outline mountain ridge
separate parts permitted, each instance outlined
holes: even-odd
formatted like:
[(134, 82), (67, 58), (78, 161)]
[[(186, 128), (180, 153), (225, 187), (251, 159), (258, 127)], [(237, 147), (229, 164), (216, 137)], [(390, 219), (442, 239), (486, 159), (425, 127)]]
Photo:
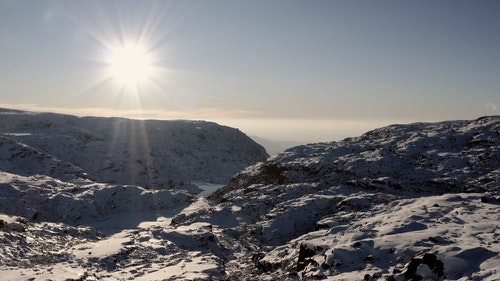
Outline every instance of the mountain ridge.
[[(28, 171), (8, 169), (17, 165), (15, 162), (27, 157), (31, 158), (29, 162), (36, 163), (36, 159), (49, 158), (75, 168), (78, 171), (70, 171), (66, 174), (73, 174), (78, 177), (87, 177), (97, 181), (124, 184), (133, 184), (151, 188), (185, 188), (193, 181), (203, 181), (215, 183), (224, 183), (238, 170), (269, 157), (263, 148), (238, 130), (211, 122), (179, 120), (172, 121), (152, 120), (137, 120), (113, 117), (104, 118), (98, 117), (80, 117), (50, 113), (38, 113), (0, 109), (0, 129), (2, 139), (12, 147), (1, 151), (9, 161), (0, 163), (5, 171), (24, 173)], [(44, 173), (49, 163), (39, 164), (40, 171), (31, 171)], [(10, 149), (18, 151), (8, 156)], [(28, 161), (22, 161), (24, 166)]]

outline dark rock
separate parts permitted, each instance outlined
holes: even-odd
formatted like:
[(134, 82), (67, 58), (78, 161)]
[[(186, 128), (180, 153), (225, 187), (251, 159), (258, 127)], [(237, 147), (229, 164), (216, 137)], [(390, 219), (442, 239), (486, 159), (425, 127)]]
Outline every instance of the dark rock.
[(421, 259), (419, 258), (412, 258), (408, 264), (406, 270), (406, 271), (404, 274), (405, 279), (408, 280), (412, 279), (414, 280), (419, 280), (422, 278), (418, 279), (417, 279), (416, 274), (417, 267), (421, 264)]
[(373, 263), (375, 261), (375, 257), (371, 255), (367, 256), (362, 260), (366, 263)]
[(489, 147), (490, 142), (487, 140), (473, 140), (466, 143), (466, 145), (467, 147), (472, 148), (480, 146), (481, 147)]
[(433, 274), (439, 277), (443, 277), (445, 275), (444, 270), (444, 266), (443, 262), (438, 259), (436, 255), (428, 253), (425, 253), (421, 258), (413, 257), (408, 264), (404, 273), (405, 280), (411, 280), (418, 281), (424, 278), (416, 273), (418, 267), (422, 264), (427, 265), (431, 270)]
[(19, 232), (26, 232), (26, 225), (21, 223), (17, 221), (13, 222), (12, 222), (7, 225), (8, 229)]
[(402, 190), (403, 188), (403, 186), (401, 184), (397, 183), (390, 183), (389, 186), (393, 188), (395, 190)]
[(265, 258), (265, 253), (261, 252), (257, 252), (259, 253), (254, 253), (252, 256), (252, 260), (254, 264), (254, 265), (258, 267), (259, 266), (259, 262), (264, 256)]
[(396, 281), (395, 277), (392, 275), (391, 275), (387, 277), (386, 281)]
[(440, 242), (437, 238), (438, 237), (429, 237), (428, 240), (433, 243), (437, 243), (436, 244)]
[(26, 219), (22, 217), (18, 217), (17, 219), (16, 217), (16, 221), (22, 224), (26, 224), (28, 223), (27, 219)]
[(296, 270), (299, 271), (303, 270), (311, 261), (312, 260), (308, 258), (315, 256), (316, 250), (313, 248), (309, 248), (312, 246), (305, 244), (301, 244), (300, 247), (299, 251), (299, 255), (297, 263)]
[(486, 194), (482, 196), (480, 200), (481, 200), (482, 203), (495, 204), (500, 204), (500, 200), (497, 198), (496, 198), (490, 194)]
[(257, 189), (249, 187), (247, 188), (245, 188), (243, 192), (245, 194), (247, 194), (255, 191)]
[(278, 268), (281, 267), (281, 263), (279, 262), (274, 263), (266, 261), (260, 260), (259, 259), (257, 267), (259, 271), (268, 272), (273, 271)]
[(354, 187), (358, 186), (358, 185), (357, 181), (353, 180), (349, 180), (351, 181), (346, 181), (346, 185)]
[(383, 180), (378, 179), (374, 179), (369, 183), (376, 185), (376, 184), (381, 185), (386, 185), (386, 182)]
[(271, 183), (284, 184), (286, 178), (282, 175), (283, 169), (274, 164), (268, 164), (264, 165), (263, 170), (265, 176), (267, 176), (269, 182)]
[(429, 266), (433, 273), (440, 277), (444, 276), (444, 266), (443, 262), (437, 259), (436, 255), (428, 253), (426, 253), (422, 258), (422, 264), (425, 264)]

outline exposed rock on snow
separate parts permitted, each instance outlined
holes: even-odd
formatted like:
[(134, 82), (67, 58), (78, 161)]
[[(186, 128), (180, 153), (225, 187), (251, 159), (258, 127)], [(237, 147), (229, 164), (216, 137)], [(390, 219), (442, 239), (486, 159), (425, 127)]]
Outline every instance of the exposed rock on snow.
[[(0, 228), (0, 242), (3, 246), (1, 250), (0, 259), (0, 265), (5, 267), (20, 268), (25, 268), (43, 265), (49, 265), (61, 262), (67, 262), (71, 255), (65, 249), (69, 248), (77, 244), (85, 241), (94, 242), (99, 240), (103, 236), (93, 228), (81, 226), (76, 227), (60, 224), (44, 222), (45, 223), (30, 223), (24, 217), (0, 215), (0, 219), (3, 223), (5, 227)], [(3, 276), (1, 280), (5, 280)]]

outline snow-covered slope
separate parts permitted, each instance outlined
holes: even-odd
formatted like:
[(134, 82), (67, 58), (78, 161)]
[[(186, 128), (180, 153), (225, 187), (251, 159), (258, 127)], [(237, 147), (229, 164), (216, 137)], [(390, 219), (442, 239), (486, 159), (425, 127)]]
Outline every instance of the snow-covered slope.
[[(223, 235), (239, 241), (237, 262), (227, 263), (227, 271), (233, 273), (232, 277), (265, 280), (308, 279), (353, 280), (386, 278), (400, 280), (419, 280), (415, 273), (425, 278), (450, 279), (470, 278), (479, 280), (500, 278), (500, 178), (500, 140), (500, 117), (494, 116), (476, 120), (389, 126), (338, 142), (313, 144), (292, 148), (238, 174), (229, 184), (211, 196), (218, 203), (192, 212), (184, 212), (173, 218), (174, 226), (206, 221), (225, 230)], [(234, 272), (245, 272), (241, 276)]]
[(25, 176), (41, 174), (57, 178), (71, 179), (75, 177), (91, 179), (95, 181), (123, 184), (132, 184), (154, 189), (171, 188), (186, 188), (191, 181), (209, 182), (224, 184), (234, 174), (243, 168), (266, 159), (268, 155), (263, 148), (238, 130), (213, 123), (200, 121), (183, 121), (135, 120), (120, 118), (77, 117), (50, 113), (37, 113), (0, 109), (0, 170)]
[(0, 199), (4, 214), (0, 219), (0, 270), (4, 280), (35, 279), (72, 280), (391, 280), (500, 280), (500, 144), (500, 116), (492, 116), (470, 121), (456, 121), (389, 126), (338, 142), (312, 144), (295, 147), (241, 171), (225, 186), (209, 196), (195, 200), (183, 191), (152, 190), (117, 184), (97, 184), (90, 181), (78, 179), (79, 167), (68, 169), (67, 178), (78, 177), (70, 181), (43, 176), (0, 174)]
[(129, 185), (117, 185), (96, 183), (89, 181), (78, 181), (66, 182), (46, 176), (41, 175), (26, 177), (0, 172), (0, 213), (21, 216), (32, 221), (42, 221), (61, 222), (71, 224), (83, 224), (104, 219), (120, 214), (135, 214), (143, 212), (153, 212), (162, 213), (168, 210), (175, 210), (184, 207), (193, 200), (193, 196), (182, 190), (148, 190), (141, 187)]

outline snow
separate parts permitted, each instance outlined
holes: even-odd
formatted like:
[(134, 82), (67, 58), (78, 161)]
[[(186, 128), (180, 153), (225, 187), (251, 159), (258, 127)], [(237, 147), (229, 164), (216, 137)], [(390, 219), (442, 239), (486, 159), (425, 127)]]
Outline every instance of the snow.
[[(500, 175), (499, 156), (500, 117), (492, 116), (469, 121), (452, 121), (389, 126), (338, 142), (311, 144), (295, 147), (240, 171), (225, 185), (194, 179), (186, 183), (206, 191), (195, 197), (185, 190), (153, 189), (130, 183), (106, 183), (79, 176), (89, 171), (76, 164), (68, 166), (59, 157), (47, 156), (35, 165), (28, 163), (46, 152), (36, 143), (22, 143), (19, 139), (32, 137), (1, 134), (0, 150), (2, 157), (22, 151), (26, 157), (4, 162), (0, 169), (0, 280), (325, 280), (484, 280), (500, 280)], [(206, 128), (204, 123), (196, 123), (192, 128), (199, 132)], [(26, 113), (0, 115), (25, 118)], [(41, 169), (52, 164), (53, 170)]]
[(119, 253), (124, 246), (124, 245), (132, 243), (132, 239), (129, 233), (125, 232), (122, 232), (118, 234), (113, 236), (112, 235), (112, 239), (107, 239), (96, 242), (80, 244), (75, 246), (74, 247), (73, 255), (77, 260), (89, 258), (92, 259), (101, 259)]
[(30, 136), (33, 134), (29, 133), (4, 133), (7, 135), (15, 136), (19, 137), (26, 136)]
[(144, 275), (134, 279), (137, 280), (142, 280), (146, 281), (153, 280), (162, 280), (166, 277), (168, 277), (168, 280), (191, 280), (209, 278), (220, 270), (217, 265), (211, 261), (204, 258), (199, 257), (195, 257), (188, 261), (183, 261), (176, 265), (166, 267), (152, 273)]
[(209, 195), (218, 189), (224, 186), (225, 185), (219, 184), (208, 183), (202, 182), (194, 182), (192, 183), (203, 191), (197, 194), (197, 197), (201, 197)]

